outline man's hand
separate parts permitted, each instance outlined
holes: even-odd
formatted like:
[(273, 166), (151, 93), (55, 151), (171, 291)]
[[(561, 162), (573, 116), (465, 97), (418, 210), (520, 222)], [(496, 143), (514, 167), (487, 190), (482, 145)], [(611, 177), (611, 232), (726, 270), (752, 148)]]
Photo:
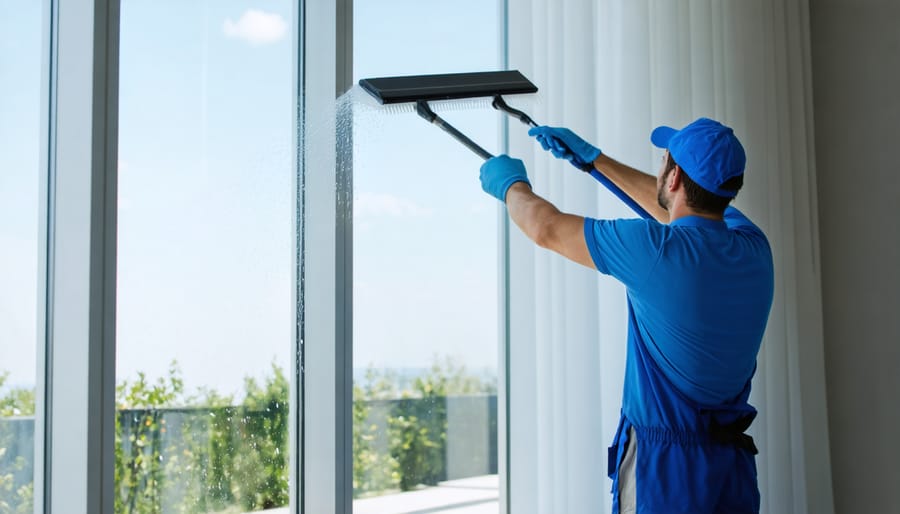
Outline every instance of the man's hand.
[(557, 158), (568, 160), (576, 167), (584, 171), (593, 170), (593, 161), (602, 153), (600, 149), (593, 146), (567, 128), (540, 126), (529, 129), (528, 134), (536, 138), (544, 150), (548, 150)]
[(527, 177), (525, 166), (521, 160), (511, 158), (506, 155), (501, 155), (488, 160), (481, 166), (480, 173), (480, 178), (483, 190), (503, 202), (505, 202), (508, 189), (516, 182), (523, 182), (530, 187), (531, 185)]

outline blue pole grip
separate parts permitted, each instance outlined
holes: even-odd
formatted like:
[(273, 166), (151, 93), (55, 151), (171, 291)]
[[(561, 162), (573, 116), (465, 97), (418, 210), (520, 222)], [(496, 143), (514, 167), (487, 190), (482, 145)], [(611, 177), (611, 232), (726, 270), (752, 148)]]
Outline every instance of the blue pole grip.
[[(575, 160), (571, 161), (572, 165), (581, 170), (589, 173), (594, 178), (603, 185), (618, 198), (628, 206), (643, 219), (654, 219), (649, 213), (610, 180), (595, 168), (592, 163), (583, 162), (576, 157)], [(574, 154), (571, 150), (567, 147), (568, 153)]]
[(602, 184), (640, 216), (642, 219), (653, 219), (653, 217), (636, 202), (605, 176), (600, 172), (591, 166), (591, 169), (588, 171), (592, 177)]

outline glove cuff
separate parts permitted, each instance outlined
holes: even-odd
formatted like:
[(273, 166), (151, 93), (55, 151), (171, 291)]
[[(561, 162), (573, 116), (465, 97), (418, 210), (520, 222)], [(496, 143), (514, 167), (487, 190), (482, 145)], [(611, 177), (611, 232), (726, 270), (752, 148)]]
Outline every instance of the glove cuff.
[(500, 191), (501, 195), (500, 195), (499, 199), (505, 203), (508, 190), (512, 185), (518, 182), (523, 182), (528, 185), (529, 188), (533, 188), (530, 182), (527, 178), (519, 177), (511, 177), (502, 184)]

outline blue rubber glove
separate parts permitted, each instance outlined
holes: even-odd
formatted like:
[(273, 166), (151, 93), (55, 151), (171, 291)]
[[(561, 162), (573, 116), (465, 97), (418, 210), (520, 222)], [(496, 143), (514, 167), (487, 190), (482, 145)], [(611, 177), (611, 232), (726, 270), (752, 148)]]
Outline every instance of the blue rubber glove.
[(544, 150), (548, 150), (557, 158), (568, 160), (575, 166), (584, 171), (590, 171), (593, 167), (593, 161), (602, 153), (600, 149), (593, 146), (585, 141), (569, 129), (556, 127), (540, 126), (529, 129), (528, 134), (536, 138)]
[(505, 202), (507, 190), (516, 182), (524, 182), (531, 186), (527, 176), (524, 164), (521, 160), (511, 158), (506, 155), (499, 155), (488, 160), (481, 166), (480, 173), (480, 178), (483, 190), (503, 202)]

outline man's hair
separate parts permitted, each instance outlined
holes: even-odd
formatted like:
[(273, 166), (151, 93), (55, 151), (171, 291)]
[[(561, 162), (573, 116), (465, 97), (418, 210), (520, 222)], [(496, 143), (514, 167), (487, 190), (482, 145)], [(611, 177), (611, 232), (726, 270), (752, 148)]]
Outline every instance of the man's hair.
[[(682, 175), (682, 181), (684, 185), (686, 194), (686, 202), (688, 206), (697, 211), (713, 214), (722, 214), (733, 198), (719, 196), (705, 189), (692, 180), (685, 171)], [(739, 191), (743, 184), (743, 174), (738, 176), (733, 177), (720, 186), (721, 189), (735, 192)], [(673, 169), (677, 164), (671, 154), (668, 154), (666, 169), (666, 174)]]

